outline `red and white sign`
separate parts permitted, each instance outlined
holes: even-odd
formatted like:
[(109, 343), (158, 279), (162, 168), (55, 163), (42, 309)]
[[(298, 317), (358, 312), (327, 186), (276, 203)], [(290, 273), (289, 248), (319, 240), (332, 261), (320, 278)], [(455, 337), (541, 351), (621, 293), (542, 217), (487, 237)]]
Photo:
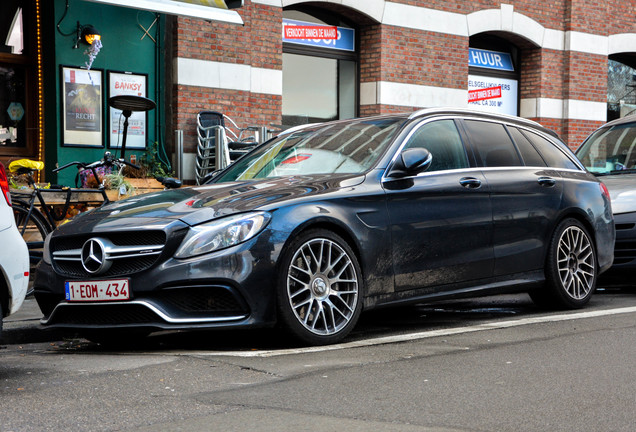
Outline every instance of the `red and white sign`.
[(501, 98), (502, 94), (501, 85), (496, 87), (487, 88), (483, 89), (469, 90), (468, 95), (468, 103), (473, 102), (490, 99)]
[(468, 98), (467, 103), (469, 107), (482, 111), (506, 114), (515, 116), (518, 115), (518, 81), (513, 79), (482, 76), (476, 75), (468, 75)]
[(338, 31), (336, 26), (310, 26), (290, 25), (286, 25), (284, 28), (284, 37), (287, 39), (319, 39), (326, 40), (331, 39), (335, 40), (338, 39)]

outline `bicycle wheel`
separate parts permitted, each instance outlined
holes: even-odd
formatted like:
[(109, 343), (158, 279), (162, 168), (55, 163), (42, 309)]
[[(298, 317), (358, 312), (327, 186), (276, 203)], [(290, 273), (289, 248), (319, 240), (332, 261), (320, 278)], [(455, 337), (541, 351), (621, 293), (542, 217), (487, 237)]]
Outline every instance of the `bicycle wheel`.
[(44, 241), (46, 237), (52, 230), (52, 229), (41, 213), (35, 209), (29, 214), (29, 208), (18, 203), (14, 203), (12, 207), (16, 224), (24, 239), (29, 249), (30, 265), (29, 287), (28, 285), (27, 295), (33, 294), (33, 282), (35, 274), (35, 268), (43, 256), (43, 251)]

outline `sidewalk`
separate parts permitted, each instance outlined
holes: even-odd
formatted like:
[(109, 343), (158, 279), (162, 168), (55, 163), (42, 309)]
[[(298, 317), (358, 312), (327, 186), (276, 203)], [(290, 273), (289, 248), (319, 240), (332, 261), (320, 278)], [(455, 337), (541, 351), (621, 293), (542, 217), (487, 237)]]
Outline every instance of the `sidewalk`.
[(40, 320), (43, 315), (33, 296), (26, 298), (19, 311), (3, 320), (3, 325), (2, 334), (0, 337), (0, 345), (13, 344), (23, 344), (41, 342), (49, 342), (63, 339), (63, 332), (52, 330), (45, 330), (40, 324)]

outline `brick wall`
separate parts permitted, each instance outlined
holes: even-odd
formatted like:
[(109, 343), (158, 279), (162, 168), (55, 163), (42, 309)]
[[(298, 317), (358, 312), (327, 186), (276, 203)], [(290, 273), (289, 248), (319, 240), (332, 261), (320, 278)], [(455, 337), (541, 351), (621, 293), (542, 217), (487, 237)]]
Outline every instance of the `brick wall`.
[[(362, 19), (357, 12), (347, 12), (343, 6), (327, 3), (314, 2), (312, 6), (323, 7), (359, 23), (359, 83), (391, 82), (421, 86), (463, 90), (467, 88), (469, 37), (434, 32), (372, 22), (368, 17)], [(564, 49), (540, 48), (518, 35), (501, 32), (497, 36), (507, 38), (519, 47), (521, 61), (519, 93), (521, 99), (561, 101), (565, 109), (553, 118), (545, 116), (534, 118), (558, 133), (575, 148), (601, 121), (577, 120), (568, 117), (567, 105), (569, 100), (597, 103), (597, 107), (606, 102), (607, 82), (607, 56)], [(245, 22), (244, 26), (209, 23), (189, 18), (178, 18), (175, 23), (174, 50), (176, 56), (282, 71), (282, 45), (281, 40), (282, 8), (246, 2), (239, 12)], [(636, 0), (600, 2), (590, 2), (586, 0), (556, 0), (551, 2), (478, 0), (471, 2), (456, 0), (392, 0), (392, 2), (466, 15), (474, 12), (512, 7), (515, 12), (535, 21), (545, 28), (564, 32), (571, 31), (602, 36), (621, 33), (636, 33), (636, 24), (630, 11), (636, 10)], [(174, 85), (174, 127), (186, 131), (186, 149), (193, 150), (195, 141), (195, 116), (200, 109), (219, 110), (233, 117), (240, 125), (281, 123), (282, 97), (245, 91)], [(411, 111), (420, 107), (390, 105), (379, 103), (359, 106), (360, 115), (366, 115)]]
[[(243, 65), (259, 68), (282, 70), (282, 46), (281, 33), (282, 9), (273, 7), (248, 2), (239, 11), (245, 26), (217, 23), (211, 23), (196, 19), (180, 17), (176, 18), (173, 36), (174, 53), (177, 57)], [(232, 118), (241, 127), (281, 124), (282, 96), (244, 91), (175, 84), (173, 88), (173, 129), (184, 130), (184, 152), (196, 152), (197, 135), (196, 128), (196, 115), (203, 110), (219, 111)]]

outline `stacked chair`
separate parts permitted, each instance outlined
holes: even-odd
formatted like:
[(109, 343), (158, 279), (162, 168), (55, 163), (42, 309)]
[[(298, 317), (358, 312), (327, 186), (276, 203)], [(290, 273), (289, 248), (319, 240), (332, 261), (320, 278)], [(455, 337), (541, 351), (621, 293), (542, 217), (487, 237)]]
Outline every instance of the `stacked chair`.
[(259, 143), (255, 133), (259, 128), (251, 127), (240, 129), (234, 121), (227, 116), (217, 111), (200, 111), (197, 115), (197, 149), (195, 173), (197, 184), (201, 184), (206, 177), (213, 172), (224, 168), (251, 150)]

